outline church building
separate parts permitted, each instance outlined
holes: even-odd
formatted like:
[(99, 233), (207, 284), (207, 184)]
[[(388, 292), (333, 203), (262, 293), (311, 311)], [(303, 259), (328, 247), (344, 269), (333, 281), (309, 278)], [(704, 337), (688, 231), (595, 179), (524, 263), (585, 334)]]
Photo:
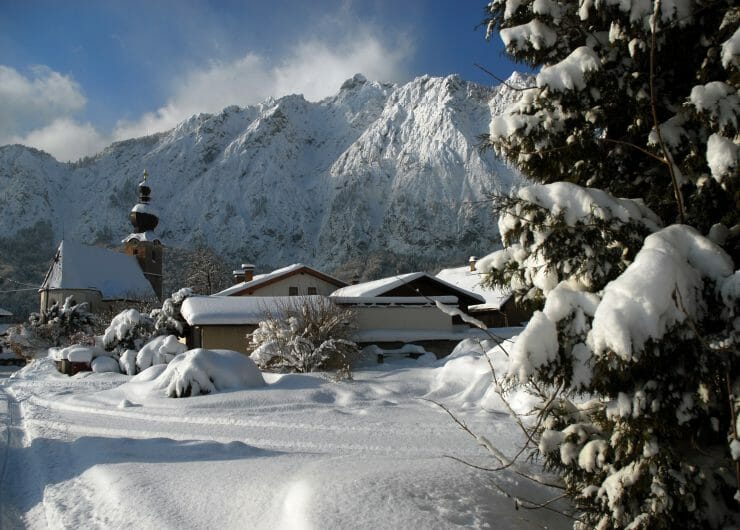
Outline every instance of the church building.
[(123, 240), (124, 248), (122, 252), (100, 247), (86, 245), (69, 239), (62, 239), (40, 290), (40, 310), (45, 311), (56, 302), (62, 303), (71, 295), (75, 303), (87, 302), (90, 311), (96, 313), (104, 312), (115, 303), (128, 301), (145, 302), (162, 301), (162, 272), (164, 248), (154, 231), (160, 219), (151, 204), (151, 189), (147, 182), (148, 175), (145, 170), (143, 180), (139, 185), (139, 202), (132, 208), (129, 217), (134, 230)]

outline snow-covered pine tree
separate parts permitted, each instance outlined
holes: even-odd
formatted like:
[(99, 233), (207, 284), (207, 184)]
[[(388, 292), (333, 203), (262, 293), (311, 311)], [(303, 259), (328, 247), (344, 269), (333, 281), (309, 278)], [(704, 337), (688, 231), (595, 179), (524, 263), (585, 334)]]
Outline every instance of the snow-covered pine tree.
[(162, 308), (151, 310), (150, 316), (154, 323), (154, 332), (158, 335), (167, 335), (171, 334), (181, 337), (185, 335), (186, 322), (181, 313), (181, 308), (183, 303), (186, 299), (194, 294), (192, 289), (188, 288), (181, 288), (163, 301)]
[(512, 379), (533, 384), (543, 397), (541, 420), (531, 428), (546, 466), (562, 474), (567, 492), (580, 512), (577, 528), (700, 528), (721, 526), (738, 515), (740, 475), (738, 346), (740, 342), (740, 272), (735, 270), (740, 254), (740, 178), (738, 174), (740, 11), (731, 1), (658, 0), (613, 2), (533, 0), (492, 0), (486, 7), (488, 35), (498, 31), (511, 57), (540, 69), (535, 84), (509, 112), (493, 121), (487, 143), (537, 183), (500, 202), (499, 228), (505, 248), (478, 265), (491, 274), (491, 283), (512, 286), (518, 299), (541, 305), (511, 351)]
[[(516, 164), (529, 178), (545, 183), (563, 181), (604, 189), (620, 196), (640, 197), (667, 222), (688, 222), (706, 234), (716, 221), (732, 227), (740, 220), (740, 200), (737, 175), (738, 93), (740, 38), (738, 31), (739, 9), (730, 0), (677, 0), (604, 2), (536, 0), (495, 0), (489, 3), (486, 21), (489, 35), (498, 30), (510, 57), (540, 69), (536, 88), (525, 90), (516, 111), (493, 122), (488, 143)], [(738, 235), (734, 235), (731, 255), (737, 260)]]

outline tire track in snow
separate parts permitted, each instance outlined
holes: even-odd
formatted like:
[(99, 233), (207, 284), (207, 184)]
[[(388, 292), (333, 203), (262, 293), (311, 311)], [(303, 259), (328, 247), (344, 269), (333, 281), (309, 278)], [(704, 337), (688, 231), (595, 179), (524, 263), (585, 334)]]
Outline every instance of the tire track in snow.
[[(432, 412), (426, 422), (410, 426), (404, 423), (379, 422), (371, 427), (346, 423), (332, 425), (297, 422), (288, 418), (284, 421), (268, 420), (262, 417), (249, 419), (160, 415), (150, 412), (100, 408), (50, 401), (33, 395), (29, 400), (35, 409), (29, 412), (28, 422), (39, 430), (52, 429), (63, 435), (138, 438), (165, 438), (182, 441), (210, 441), (220, 443), (240, 442), (257, 448), (294, 452), (397, 455), (408, 457), (438, 457), (449, 452), (451, 438), (457, 441), (455, 454), (459, 457), (482, 456), (482, 452), (455, 424), (446, 421), (443, 413)], [(115, 424), (103, 424), (96, 418), (105, 417), (115, 419)]]

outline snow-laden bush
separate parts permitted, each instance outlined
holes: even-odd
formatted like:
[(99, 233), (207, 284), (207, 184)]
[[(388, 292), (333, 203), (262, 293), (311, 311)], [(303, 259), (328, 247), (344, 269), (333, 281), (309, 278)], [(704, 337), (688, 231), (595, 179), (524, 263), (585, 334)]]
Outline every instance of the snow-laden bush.
[(264, 386), (265, 382), (259, 369), (253, 361), (241, 353), (228, 350), (209, 350), (198, 348), (182, 353), (173, 359), (155, 380), (155, 387), (165, 391), (166, 396), (176, 398), (194, 396), (219, 392)]
[(331, 368), (338, 369), (345, 377), (350, 377), (351, 366), (358, 357), (358, 346), (349, 338), (352, 330), (353, 312), (336, 305), (324, 297), (303, 297), (286, 304), (278, 314), (267, 314), (256, 330), (249, 335), (250, 345), (254, 348), (251, 358), (263, 369), (282, 372), (287, 371), (304, 373)]
[(142, 371), (156, 364), (167, 364), (179, 354), (184, 352), (188, 349), (186, 345), (178, 341), (177, 337), (173, 335), (161, 335), (154, 338), (142, 347), (136, 355), (136, 366), (138, 371)]
[(101, 356), (94, 358), (91, 362), (91, 368), (94, 373), (120, 373), (120, 369), (118, 361), (114, 358), (109, 356)]
[(150, 316), (154, 323), (154, 332), (158, 335), (171, 335), (184, 336), (186, 323), (180, 312), (183, 301), (194, 294), (191, 288), (182, 288), (174, 293), (162, 303), (162, 307), (151, 311)]
[(70, 344), (82, 335), (90, 336), (97, 321), (95, 316), (88, 311), (87, 303), (74, 304), (72, 295), (61, 304), (57, 301), (47, 310), (36, 313), (32, 313), (26, 323), (9, 330), (8, 344), (16, 354), (26, 358), (33, 358), (40, 352), (45, 354), (46, 348), (64, 346)]
[(122, 349), (138, 349), (152, 336), (154, 325), (150, 316), (141, 313), (135, 309), (127, 309), (115, 316), (106, 330), (103, 335), (103, 345), (107, 350)]
[(185, 332), (185, 322), (181, 315), (180, 310), (183, 301), (192, 294), (192, 290), (184, 288), (177, 291), (164, 301), (161, 308), (152, 310), (150, 314), (143, 313), (136, 309), (130, 308), (122, 311), (114, 316), (102, 335), (104, 347), (109, 350), (138, 349), (152, 337), (160, 335), (165, 336), (170, 335), (183, 336)]

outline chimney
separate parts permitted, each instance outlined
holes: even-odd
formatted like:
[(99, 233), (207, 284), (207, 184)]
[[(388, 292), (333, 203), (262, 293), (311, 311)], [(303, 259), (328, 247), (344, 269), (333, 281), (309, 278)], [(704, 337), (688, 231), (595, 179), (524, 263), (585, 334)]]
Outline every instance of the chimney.
[(253, 264), (243, 263), (241, 266), (243, 273), (243, 282), (249, 282), (253, 280), (255, 267)]
[(253, 264), (244, 263), (239, 266), (242, 268), (232, 271), (233, 280), (235, 284), (252, 281), (255, 267)]
[(469, 262), (470, 272), (476, 272), (476, 268), (477, 258), (476, 256), (472, 256), (469, 258)]

